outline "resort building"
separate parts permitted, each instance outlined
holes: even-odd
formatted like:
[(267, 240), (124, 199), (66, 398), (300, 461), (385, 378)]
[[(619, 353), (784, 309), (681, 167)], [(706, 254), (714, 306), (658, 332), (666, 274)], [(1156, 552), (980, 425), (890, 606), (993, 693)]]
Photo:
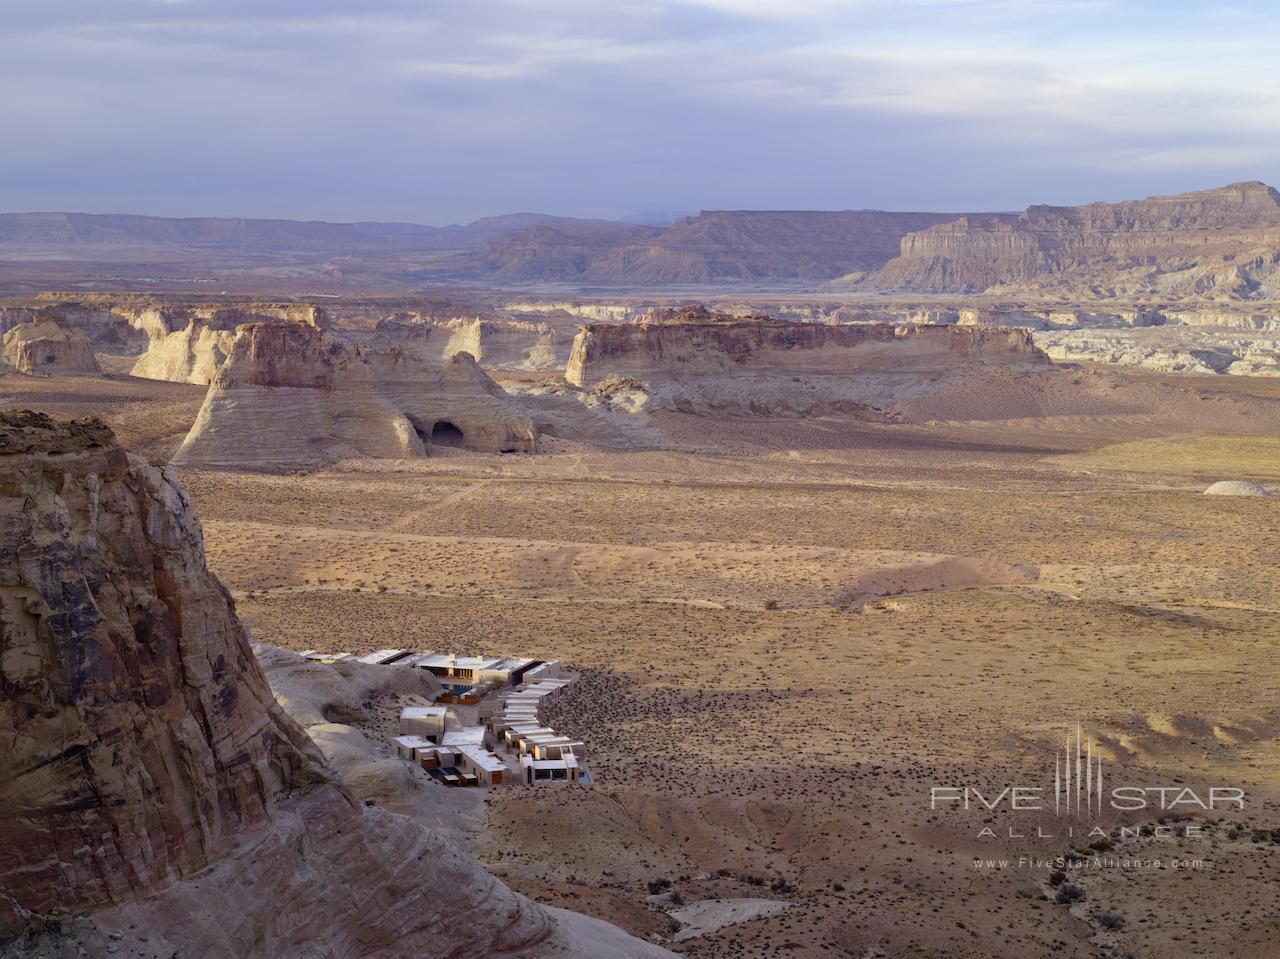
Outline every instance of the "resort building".
[[(481, 785), (489, 787), (511, 783), (588, 782), (584, 742), (561, 735), (546, 724), (547, 708), (574, 688), (576, 676), (564, 674), (559, 662), (516, 657), (473, 656), (386, 648), (358, 656), (309, 650), (301, 655), (315, 662), (335, 663), (350, 659), (362, 664), (424, 669), (438, 679), (443, 689), (434, 705), (405, 707), (399, 716), (398, 734), (393, 741), (397, 757), (419, 764), (429, 776), (447, 785)], [(460, 725), (460, 717), (446, 703), (480, 707), (462, 714), (473, 720), (478, 716), (482, 724)]]
[(407, 650), (385, 649), (358, 657), (359, 662), (371, 665), (390, 665), (415, 654)]
[(415, 735), (429, 739), (435, 743), (440, 743), (449, 725), (456, 725), (457, 720), (446, 706), (436, 705), (423, 707), (407, 707), (402, 710), (399, 719), (399, 732), (403, 735)]
[(521, 770), (525, 783), (531, 785), (542, 782), (560, 782), (575, 783), (579, 782), (582, 771), (577, 757), (570, 753), (564, 759), (554, 760), (536, 760), (527, 754), (520, 758)]

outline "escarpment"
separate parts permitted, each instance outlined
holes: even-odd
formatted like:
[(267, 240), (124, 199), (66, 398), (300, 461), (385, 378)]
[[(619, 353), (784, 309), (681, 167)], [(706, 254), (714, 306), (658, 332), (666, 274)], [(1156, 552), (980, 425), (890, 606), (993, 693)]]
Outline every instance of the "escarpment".
[(397, 957), (658, 957), (670, 954), (596, 920), (539, 906), (510, 890), (430, 829), (356, 799), (308, 737), (275, 700), (225, 589), (205, 566), (200, 523), (173, 473), (127, 455), (98, 420), (60, 422), (35, 412), (0, 412), (0, 740), (0, 954), (59, 954), (58, 931), (72, 914), (93, 955), (121, 951), (107, 936), (143, 950), (134, 954), (203, 956), (209, 959), (393, 959)]
[(488, 278), (587, 282), (607, 286), (655, 287), (746, 282), (803, 282), (827, 280), (849, 272), (879, 267), (893, 256), (903, 235), (952, 219), (945, 214), (868, 211), (734, 211), (707, 211), (679, 220), (667, 228), (638, 227), (591, 230), (538, 227), (516, 231), (495, 239), (485, 253), (472, 264), (474, 271)]
[(191, 430), (175, 454), (174, 462), (219, 465), (263, 466), (325, 462), (348, 456), (403, 458), (425, 455), (434, 446), (456, 446), (488, 452), (535, 452), (537, 430), (500, 387), (482, 372), (469, 354), (460, 352), (442, 366), (430, 363), (399, 345), (383, 349), (337, 340), (314, 326), (292, 323), (257, 323), (240, 326)]
[(853, 276), (832, 285), (836, 289), (938, 293), (992, 292), (1099, 299), (1139, 296), (1196, 299), (1248, 300), (1280, 296), (1280, 193), (1262, 183), (1248, 182), (1207, 191), (1118, 203), (1099, 203), (1075, 207), (1032, 206), (1020, 215), (996, 214), (964, 217), (903, 236), (898, 256), (866, 276)]

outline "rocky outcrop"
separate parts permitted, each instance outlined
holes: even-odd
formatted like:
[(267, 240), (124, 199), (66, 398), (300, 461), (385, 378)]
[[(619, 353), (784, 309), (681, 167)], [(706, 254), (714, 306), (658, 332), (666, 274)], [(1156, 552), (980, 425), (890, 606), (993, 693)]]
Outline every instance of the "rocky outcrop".
[(146, 349), (149, 339), (145, 332), (133, 325), (128, 318), (115, 313), (109, 308), (89, 302), (70, 301), (42, 303), (37, 300), (30, 305), (0, 308), (0, 334), (20, 324), (53, 321), (68, 331), (75, 330), (84, 333), (95, 352), (127, 355), (139, 353)]
[(1280, 333), (1250, 333), (1234, 328), (1169, 325), (1131, 328), (1050, 329), (1033, 333), (1034, 342), (1055, 361), (1099, 363), (1109, 365), (1137, 367), (1163, 373), (1222, 374), (1258, 376), (1280, 376)]
[(183, 329), (173, 332), (153, 341), (145, 354), (139, 358), (130, 371), (131, 375), (144, 378), (205, 385), (209, 384), (229, 354), (235, 334), (234, 326), (228, 329), (192, 319)]
[(148, 941), (146, 954), (242, 959), (540, 956), (656, 957), (668, 954), (596, 921), (542, 908), (515, 894), (436, 834), (400, 816), (360, 803), (273, 697), (225, 590), (205, 567), (200, 525), (173, 474), (128, 456), (98, 421), (55, 422), (40, 413), (0, 413), (0, 737), (0, 949), (23, 955), (51, 951), (61, 914), (86, 913), (101, 954), (110, 951), (106, 931), (128, 929), (131, 942)]
[(71, 909), (151, 895), (225, 855), (240, 833), (267, 822), (280, 793), (327, 777), (318, 753), (276, 705), (254, 661), (225, 591), (204, 566), (200, 525), (173, 474), (129, 459), (106, 427), (92, 420), (63, 424), (36, 413), (2, 413), (0, 417), (0, 596), (3, 612), (0, 719), (6, 745), (0, 759), (0, 889), (26, 910)]
[(248, 323), (273, 321), (304, 324), (321, 329), (329, 329), (329, 316), (324, 308), (303, 304), (255, 304), (221, 305), (116, 306), (116, 310), (129, 317), (131, 323), (148, 333), (150, 340), (148, 348), (131, 369), (131, 375), (152, 379), (207, 385), (227, 358), (238, 327)]
[(338, 340), (313, 326), (293, 323), (256, 323), (240, 327), (192, 428), (174, 456), (174, 462), (216, 465), (263, 466), (322, 463), (349, 456), (404, 458), (425, 455), (433, 445), (454, 445), (487, 452), (535, 452), (536, 432), (531, 421), (513, 405), (506, 393), (482, 372), (469, 354), (460, 353), (440, 367), (397, 345), (383, 350)]
[(0, 371), (8, 370), (27, 375), (55, 376), (64, 375), (96, 375), (102, 373), (87, 337), (78, 330), (67, 330), (52, 320), (42, 319), (36, 322), (20, 324), (4, 333), (0, 347)]
[(762, 317), (720, 317), (695, 309), (637, 324), (612, 326), (584, 326), (576, 339), (565, 375), (568, 383), (588, 390), (612, 376), (637, 381), (663, 404), (690, 411), (709, 409), (764, 413), (804, 413), (857, 408), (887, 403), (904, 390), (916, 390), (947, 375), (965, 375), (988, 368), (1013, 370), (1045, 367), (1049, 360), (1031, 342), (1027, 331), (949, 326), (835, 325), (802, 324)]
[(1098, 203), (1077, 207), (1031, 206), (1023, 214), (969, 216), (903, 236), (899, 256), (868, 275), (849, 277), (832, 288), (929, 293), (1015, 292), (1021, 294), (1101, 298), (1141, 296), (1231, 300), (1264, 299), (1280, 295), (1280, 193), (1261, 183), (1249, 182), (1201, 192), (1111, 204)]
[(1271, 496), (1266, 488), (1255, 482), (1235, 480), (1228, 480), (1215, 482), (1203, 491), (1206, 495), (1225, 496), (1266, 497)]

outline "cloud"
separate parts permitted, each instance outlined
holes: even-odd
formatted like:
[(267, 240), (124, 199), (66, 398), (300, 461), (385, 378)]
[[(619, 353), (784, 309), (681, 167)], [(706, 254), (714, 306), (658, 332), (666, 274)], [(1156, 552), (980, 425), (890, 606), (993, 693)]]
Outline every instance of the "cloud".
[(0, 206), (117, 209), (141, 202), (155, 212), (221, 212), (446, 220), (522, 207), (559, 211), (720, 206), (1020, 207), (1031, 201), (1118, 195), (1193, 188), (1246, 176), (1273, 179), (1280, 148), (1280, 80), (1272, 63), (1280, 28), (1259, 3), (1206, 9), (1186, 0), (739, 0), (433, 0), (184, 0), (68, 1), (15, 11), (0, 38), (0, 119), (11, 136), (0, 161)]

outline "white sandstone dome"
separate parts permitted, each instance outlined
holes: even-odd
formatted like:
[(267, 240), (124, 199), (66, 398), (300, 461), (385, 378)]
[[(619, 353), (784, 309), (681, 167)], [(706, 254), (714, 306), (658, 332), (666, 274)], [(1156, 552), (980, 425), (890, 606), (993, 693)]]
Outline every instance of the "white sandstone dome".
[(1269, 496), (1268, 491), (1263, 486), (1251, 481), (1220, 481), (1213, 484), (1204, 491), (1205, 495), (1244, 496)]

